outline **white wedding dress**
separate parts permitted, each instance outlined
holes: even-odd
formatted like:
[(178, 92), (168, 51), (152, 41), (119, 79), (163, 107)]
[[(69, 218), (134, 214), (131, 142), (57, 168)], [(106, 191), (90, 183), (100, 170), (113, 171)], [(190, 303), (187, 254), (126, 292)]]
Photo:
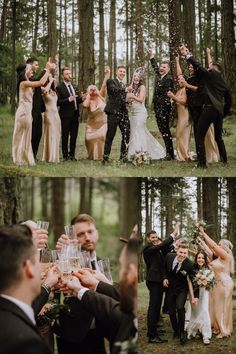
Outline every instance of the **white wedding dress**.
[[(188, 314), (190, 311), (190, 316), (188, 324), (186, 321), (186, 328), (188, 338), (195, 337), (198, 331), (202, 334), (204, 340), (204, 338), (206, 338), (210, 339), (212, 335), (210, 315), (209, 314), (209, 291), (207, 291), (204, 287), (200, 287), (199, 290), (199, 299), (197, 304), (193, 305), (188, 304), (190, 307), (187, 312)], [(187, 318), (188, 317), (186, 313), (186, 320)]]
[(152, 135), (146, 127), (147, 113), (144, 103), (138, 102), (134, 100), (131, 104), (129, 117), (130, 119), (130, 139), (128, 149), (128, 159), (137, 152), (143, 151), (149, 154), (151, 159), (156, 160), (160, 159), (165, 157), (165, 151), (163, 148)]

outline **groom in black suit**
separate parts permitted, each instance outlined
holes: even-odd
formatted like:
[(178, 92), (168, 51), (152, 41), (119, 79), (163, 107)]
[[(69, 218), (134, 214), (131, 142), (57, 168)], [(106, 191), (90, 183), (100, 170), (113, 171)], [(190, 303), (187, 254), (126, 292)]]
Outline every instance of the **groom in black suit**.
[(130, 135), (130, 125), (126, 103), (126, 94), (127, 94), (125, 85), (123, 82), (126, 72), (125, 66), (118, 66), (116, 73), (116, 79), (111, 79), (107, 80), (107, 88), (108, 100), (105, 109), (108, 119), (108, 128), (106, 136), (104, 151), (104, 155), (103, 162), (105, 163), (109, 161), (109, 157), (113, 140), (115, 136), (118, 125), (119, 126), (122, 136), (121, 148), (120, 153), (120, 160), (126, 162), (127, 158), (127, 154), (128, 146)]
[[(57, 87), (58, 101), (60, 120), (61, 118), (62, 138), (62, 152), (64, 161), (69, 160), (76, 161), (75, 155), (76, 143), (78, 133), (79, 123), (79, 104), (83, 102), (83, 98), (79, 97), (75, 87), (72, 84), (72, 74), (70, 68), (67, 67), (63, 68), (61, 73), (63, 81)], [(68, 152), (68, 142), (70, 147)], [(70, 144), (69, 141), (69, 135), (70, 137)]]
[(188, 290), (189, 290), (188, 286), (187, 275), (192, 279), (194, 275), (193, 264), (188, 257), (188, 245), (181, 244), (178, 248), (176, 253), (171, 253), (167, 254), (166, 259), (166, 264), (164, 272), (164, 278), (163, 285), (169, 288), (167, 295), (168, 297), (168, 304), (169, 314), (171, 322), (172, 327), (174, 331), (174, 337), (180, 337), (181, 344), (184, 344), (186, 341), (186, 334), (184, 330), (185, 320), (185, 303), (187, 298)]
[(171, 110), (171, 103), (170, 98), (166, 95), (169, 90), (173, 91), (173, 80), (170, 74), (170, 64), (166, 61), (162, 62), (159, 67), (156, 60), (153, 55), (152, 49), (148, 49), (148, 56), (149, 54), (151, 64), (155, 72), (156, 76), (156, 81), (153, 99), (154, 108), (157, 124), (159, 129), (161, 133), (165, 144), (166, 150), (166, 155), (165, 159), (170, 160), (174, 159), (174, 153), (173, 146), (172, 137), (169, 126), (169, 121)]
[(204, 94), (203, 107), (197, 125), (197, 152), (199, 161), (197, 166), (204, 168), (206, 167), (205, 143), (204, 142), (206, 134), (211, 123), (214, 123), (215, 137), (219, 151), (220, 157), (223, 163), (227, 163), (227, 155), (224, 142), (222, 136), (222, 132), (223, 118), (229, 114), (232, 103), (232, 99), (230, 91), (221, 74), (221, 66), (217, 63), (213, 63), (208, 70), (204, 68), (198, 63), (185, 45), (181, 45), (180, 50), (181, 55), (185, 56), (189, 63), (194, 67), (196, 75), (199, 80), (199, 85), (203, 87), (205, 95)]
[(32, 302), (40, 292), (41, 276), (38, 253), (33, 243), (31, 230), (25, 225), (16, 225), (14, 226), (1, 226), (0, 229), (0, 320), (0, 353), (9, 354), (23, 353), (26, 354), (50, 354), (51, 352), (35, 325), (35, 320), (32, 306)]

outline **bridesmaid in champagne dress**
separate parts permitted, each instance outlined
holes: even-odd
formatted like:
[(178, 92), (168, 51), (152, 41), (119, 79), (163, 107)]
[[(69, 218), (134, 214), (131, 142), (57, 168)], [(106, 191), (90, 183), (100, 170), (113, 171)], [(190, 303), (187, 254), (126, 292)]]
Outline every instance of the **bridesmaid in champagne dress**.
[(88, 159), (93, 160), (103, 160), (104, 147), (107, 129), (107, 117), (104, 111), (105, 106), (106, 86), (106, 82), (110, 76), (110, 68), (107, 66), (105, 70), (105, 76), (100, 92), (95, 85), (90, 85), (87, 90), (87, 95), (85, 100), (82, 106), (88, 109), (88, 117), (86, 125), (85, 142), (88, 154)]
[[(222, 338), (231, 336), (233, 329), (233, 307), (232, 300), (234, 285), (231, 275), (234, 273), (234, 260), (232, 252), (233, 245), (229, 240), (223, 239), (220, 240), (219, 244), (215, 243), (204, 231), (200, 226), (200, 233), (203, 238), (200, 242), (201, 246), (205, 247), (205, 248), (212, 260), (209, 266), (214, 270), (217, 282), (216, 284), (210, 293), (210, 315), (213, 328), (213, 333), (217, 334), (217, 338)], [(213, 259), (213, 255), (218, 258)]]
[(189, 121), (189, 114), (187, 106), (187, 99), (186, 90), (181, 81), (181, 78), (178, 79), (179, 89), (175, 95), (170, 91), (166, 94), (176, 102), (177, 106), (177, 113), (178, 119), (177, 117), (176, 136), (176, 159), (179, 161), (188, 161), (192, 159), (189, 149), (189, 145), (191, 132), (191, 125)]
[(31, 144), (32, 124), (32, 111), (33, 89), (35, 87), (39, 87), (44, 85), (48, 79), (50, 67), (51, 64), (47, 64), (46, 68), (45, 73), (42, 78), (38, 81), (30, 81), (30, 79), (33, 75), (32, 66), (29, 64), (21, 66), (17, 69), (19, 77), (18, 80), (19, 100), (19, 104), (15, 116), (15, 122), (13, 136), (12, 146), (12, 150), (13, 162), (18, 165), (28, 164), (33, 166), (35, 163)]
[(44, 95), (45, 107), (44, 120), (43, 143), (43, 152), (42, 161), (57, 163), (59, 162), (59, 148), (61, 133), (61, 123), (57, 107), (57, 100), (58, 98), (55, 89), (55, 78), (51, 77), (47, 86), (43, 89)]

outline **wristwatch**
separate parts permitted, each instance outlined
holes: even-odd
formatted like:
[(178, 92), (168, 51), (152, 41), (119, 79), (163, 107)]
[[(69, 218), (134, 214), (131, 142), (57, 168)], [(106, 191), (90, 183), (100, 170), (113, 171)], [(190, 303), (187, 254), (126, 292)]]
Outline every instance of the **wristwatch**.
[(44, 283), (40, 286), (42, 287), (46, 290), (49, 295), (51, 291), (51, 287), (46, 283)]

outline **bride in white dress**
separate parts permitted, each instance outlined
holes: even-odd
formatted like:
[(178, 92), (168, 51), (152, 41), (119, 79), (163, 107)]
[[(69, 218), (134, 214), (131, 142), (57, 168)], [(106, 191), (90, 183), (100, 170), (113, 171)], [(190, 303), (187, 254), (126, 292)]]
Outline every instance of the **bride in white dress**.
[[(191, 315), (189, 321), (186, 326), (186, 328), (188, 339), (195, 337), (198, 331), (202, 334), (204, 344), (210, 344), (210, 339), (212, 335), (211, 323), (209, 311), (209, 291), (205, 287), (201, 286), (197, 289), (194, 289), (194, 294), (192, 294), (191, 283), (190, 284), (190, 293), (192, 298), (191, 311), (190, 309)], [(196, 255), (195, 260), (195, 264), (196, 274), (199, 269), (204, 267), (208, 268), (207, 263), (207, 257), (204, 251), (199, 251)], [(196, 296), (196, 290), (199, 291)], [(198, 298), (196, 301), (196, 297)]]
[(130, 139), (128, 149), (128, 160), (130, 160), (132, 155), (139, 151), (147, 152), (152, 160), (157, 160), (165, 157), (165, 151), (163, 148), (152, 135), (149, 131), (146, 126), (147, 115), (147, 111), (145, 106), (146, 90), (145, 86), (143, 85), (141, 77), (144, 71), (139, 68), (135, 70), (133, 77), (132, 84), (129, 88), (130, 93), (127, 94), (127, 99), (130, 104), (130, 112), (129, 116), (130, 120)]

